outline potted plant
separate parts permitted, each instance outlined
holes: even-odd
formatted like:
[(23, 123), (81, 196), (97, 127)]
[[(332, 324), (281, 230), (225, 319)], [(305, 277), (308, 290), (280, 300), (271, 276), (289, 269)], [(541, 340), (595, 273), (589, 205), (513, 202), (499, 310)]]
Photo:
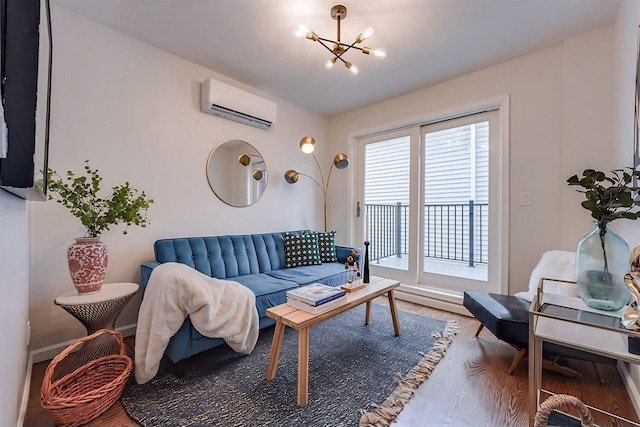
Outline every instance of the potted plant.
[(68, 248), (67, 257), (71, 277), (79, 293), (92, 293), (100, 290), (105, 276), (108, 259), (106, 245), (99, 240), (102, 233), (109, 230), (111, 226), (125, 223), (123, 234), (127, 234), (127, 227), (133, 225), (144, 227), (148, 225), (147, 210), (153, 202), (145, 193), (131, 187), (129, 182), (113, 187), (111, 193), (107, 197), (99, 195), (102, 178), (97, 169), (92, 169), (86, 159), (84, 169), (84, 175), (77, 175), (72, 171), (68, 170), (65, 178), (60, 177), (55, 170), (47, 169), (49, 200), (54, 199), (68, 209), (75, 217), (79, 218), (86, 230), (84, 237), (79, 238)]
[(568, 185), (583, 187), (577, 190), (585, 195), (585, 199), (580, 205), (590, 211), (596, 227), (578, 242), (576, 253), (576, 274), (579, 296), (591, 307), (604, 310), (618, 310), (626, 304), (629, 294), (624, 282), (624, 276), (629, 270), (629, 247), (623, 239), (608, 228), (611, 222), (618, 219), (638, 219), (640, 212), (634, 210), (640, 203), (635, 197), (640, 188), (634, 184), (640, 177), (640, 172), (630, 168), (612, 170), (609, 176), (603, 172), (590, 169), (585, 170), (580, 178), (576, 174), (567, 180)]

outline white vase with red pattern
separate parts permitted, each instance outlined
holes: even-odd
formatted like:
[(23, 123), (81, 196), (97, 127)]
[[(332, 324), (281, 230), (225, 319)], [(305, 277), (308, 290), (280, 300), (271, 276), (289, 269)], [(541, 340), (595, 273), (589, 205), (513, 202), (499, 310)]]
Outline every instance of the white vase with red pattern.
[(108, 255), (106, 245), (100, 241), (100, 237), (87, 237), (83, 238), (75, 238), (76, 242), (70, 245), (67, 252), (69, 270), (73, 282), (79, 294), (86, 294), (98, 292), (101, 288), (106, 274), (106, 270), (108, 262)]

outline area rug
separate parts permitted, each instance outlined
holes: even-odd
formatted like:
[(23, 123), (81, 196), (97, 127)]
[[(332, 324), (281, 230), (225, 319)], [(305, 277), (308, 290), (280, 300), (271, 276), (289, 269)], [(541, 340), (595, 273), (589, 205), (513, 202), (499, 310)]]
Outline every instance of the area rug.
[(387, 426), (394, 420), (413, 395), (415, 388), (430, 375), (459, 330), (457, 322), (432, 319), (399, 310), (401, 336), (395, 338), (388, 306), (373, 304), (369, 327), (364, 325), (364, 306), (357, 307), (311, 328), (309, 350), (309, 404), (303, 408), (297, 407), (297, 331), (286, 328), (276, 376), (271, 382), (264, 379), (273, 335), (273, 327), (262, 330), (256, 347), (250, 355), (237, 354), (224, 345), (192, 357), (189, 361), (187, 374), (180, 379), (173, 374), (169, 363), (162, 363), (160, 373), (149, 383), (138, 385), (132, 375), (122, 396), (122, 402), (130, 417), (145, 426), (355, 426)]

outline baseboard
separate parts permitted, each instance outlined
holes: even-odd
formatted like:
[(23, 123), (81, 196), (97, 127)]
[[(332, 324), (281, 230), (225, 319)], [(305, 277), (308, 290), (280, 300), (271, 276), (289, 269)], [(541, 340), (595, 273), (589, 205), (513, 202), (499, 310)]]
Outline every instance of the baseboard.
[(27, 366), (24, 385), (18, 421), (17, 426), (20, 427), (24, 426), (24, 422), (28, 405), (29, 400), (30, 388), (30, 383), (32, 371), (33, 361), (33, 354), (29, 352), (29, 356), (27, 362)]
[(402, 285), (394, 291), (394, 295), (398, 299), (407, 301), (433, 308), (450, 312), (466, 316), (472, 317), (471, 313), (462, 305), (462, 297), (459, 302), (456, 302), (456, 297), (447, 296), (447, 300), (437, 297), (441, 296), (437, 292), (404, 285)]
[(637, 416), (640, 417), (640, 391), (637, 386), (632, 379), (628, 364), (624, 362), (618, 361), (617, 366), (619, 372)]
[[(76, 340), (70, 340), (65, 342), (51, 345), (43, 348), (33, 350), (31, 353), (32, 363), (37, 363), (53, 359), (57, 355)], [(131, 324), (116, 328), (116, 330), (121, 332), (124, 337), (135, 335), (136, 328), (137, 324)]]

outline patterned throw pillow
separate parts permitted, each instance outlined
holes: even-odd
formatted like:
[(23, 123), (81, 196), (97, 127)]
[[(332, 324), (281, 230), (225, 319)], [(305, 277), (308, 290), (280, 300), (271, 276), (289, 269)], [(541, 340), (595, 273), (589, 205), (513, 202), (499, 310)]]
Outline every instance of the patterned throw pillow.
[(288, 268), (307, 265), (317, 265), (321, 264), (318, 242), (318, 237), (317, 233), (308, 233), (296, 235), (288, 233), (285, 233), (284, 237), (285, 249), (285, 267)]
[(337, 262), (337, 257), (335, 245), (335, 231), (328, 232), (317, 232), (318, 238), (318, 243), (320, 255), (321, 262)]

